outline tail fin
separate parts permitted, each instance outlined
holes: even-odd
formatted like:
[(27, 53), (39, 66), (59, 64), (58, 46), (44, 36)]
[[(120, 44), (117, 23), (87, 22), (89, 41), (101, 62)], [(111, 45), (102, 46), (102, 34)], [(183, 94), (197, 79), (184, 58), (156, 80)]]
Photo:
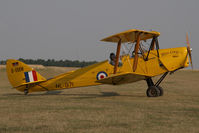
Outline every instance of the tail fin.
[(12, 59), (8, 59), (10, 60), (7, 60), (6, 65), (7, 75), (10, 82), (12, 86), (16, 88), (16, 87), (27, 84), (37, 82), (45, 81), (46, 79), (43, 77), (37, 72), (32, 68), (20, 61)]

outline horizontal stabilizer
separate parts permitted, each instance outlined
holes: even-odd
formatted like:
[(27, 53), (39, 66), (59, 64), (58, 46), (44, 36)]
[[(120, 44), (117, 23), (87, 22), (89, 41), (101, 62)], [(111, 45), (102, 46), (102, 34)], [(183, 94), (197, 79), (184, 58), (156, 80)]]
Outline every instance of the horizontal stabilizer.
[(16, 88), (19, 87), (27, 85), (39, 84), (40, 83), (45, 81), (47, 80), (42, 80), (44, 81), (37, 81), (25, 83), (20, 84), (22, 85), (16, 86)]
[(95, 82), (106, 84), (112, 84), (117, 85), (126, 83), (130, 83), (145, 79), (145, 75), (141, 75), (133, 73), (121, 73), (123, 74), (118, 74), (102, 79)]

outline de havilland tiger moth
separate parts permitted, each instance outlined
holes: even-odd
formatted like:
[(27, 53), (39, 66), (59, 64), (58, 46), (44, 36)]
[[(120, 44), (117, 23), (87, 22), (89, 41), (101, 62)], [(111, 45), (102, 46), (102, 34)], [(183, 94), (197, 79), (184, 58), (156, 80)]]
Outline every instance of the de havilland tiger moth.
[[(8, 79), (13, 87), (22, 92), (26, 95), (29, 93), (41, 91), (47, 91), (65, 89), (80, 87), (100, 85), (105, 84), (114, 85), (118, 85), (136, 82), (141, 80), (145, 80), (148, 86), (145, 94), (149, 97), (157, 97), (163, 95), (163, 89), (160, 85), (161, 83), (168, 73), (174, 72), (180, 69), (188, 67), (192, 63), (191, 50), (189, 42), (188, 35), (186, 37), (187, 43), (187, 47), (181, 47), (164, 49), (160, 49), (158, 39), (160, 33), (155, 31), (146, 31), (134, 29), (132, 29), (110, 36), (101, 40), (102, 41), (108, 42), (116, 44), (117, 48), (115, 53), (110, 53), (110, 61), (106, 60), (92, 65), (62, 74), (49, 79), (47, 79), (42, 76), (32, 68), (20, 61), (12, 59), (8, 59), (6, 65)], [(162, 75), (156, 83), (153, 82), (152, 78), (159, 75)], [(127, 53), (122, 53), (120, 49), (126, 49)], [(147, 50), (145, 43), (150, 42)]]

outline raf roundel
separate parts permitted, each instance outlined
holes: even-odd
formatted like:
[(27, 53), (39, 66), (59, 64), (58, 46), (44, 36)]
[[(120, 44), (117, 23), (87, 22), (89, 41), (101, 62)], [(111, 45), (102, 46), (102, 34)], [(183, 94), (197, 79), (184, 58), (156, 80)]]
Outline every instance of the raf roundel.
[(108, 76), (106, 72), (102, 71), (100, 72), (98, 72), (97, 77), (96, 75), (97, 80), (103, 79), (107, 77)]

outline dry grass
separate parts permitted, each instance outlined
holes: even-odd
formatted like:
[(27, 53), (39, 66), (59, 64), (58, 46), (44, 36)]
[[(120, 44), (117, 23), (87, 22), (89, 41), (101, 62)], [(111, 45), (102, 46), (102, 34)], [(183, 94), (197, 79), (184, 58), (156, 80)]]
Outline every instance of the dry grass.
[[(124, 133), (141, 132), (146, 133), (150, 132), (157, 133), (155, 132), (167, 133), (186, 132), (199, 132), (199, 89), (198, 85), (199, 77), (199, 71), (181, 71), (177, 72), (173, 75), (168, 76), (162, 84), (165, 91), (164, 97), (152, 98), (146, 97), (145, 92), (147, 87), (145, 82), (143, 81), (132, 84), (117, 86), (109, 86), (105, 85), (99, 86), (80, 88), (71, 89), (59, 91), (52, 93), (40, 92), (42, 93), (33, 93), (28, 96), (24, 96), (22, 93), (18, 92), (14, 89), (12, 89), (7, 80), (5, 69), (0, 69), (0, 133), (19, 133), (23, 132), (30, 133), (36, 132), (63, 133), (71, 133), (75, 132), (86, 133)], [(67, 69), (47, 68), (45, 69), (38, 69), (39, 72), (46, 77), (54, 76), (54, 74), (58, 74), (68, 70)]]

